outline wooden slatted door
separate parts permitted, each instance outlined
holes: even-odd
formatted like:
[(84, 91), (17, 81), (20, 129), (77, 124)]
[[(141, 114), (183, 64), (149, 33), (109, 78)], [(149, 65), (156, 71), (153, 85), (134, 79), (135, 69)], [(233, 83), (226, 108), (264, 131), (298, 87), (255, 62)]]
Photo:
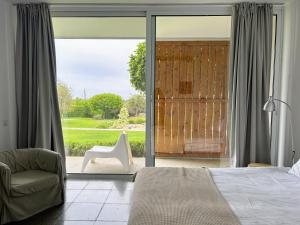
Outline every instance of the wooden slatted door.
[(156, 46), (155, 102), (155, 147), (156, 155), (161, 156), (188, 156), (211, 157), (220, 157), (226, 155), (227, 138), (226, 127), (227, 123), (228, 79), (227, 71), (228, 67), (228, 52), (229, 42), (225, 41), (157, 41)]

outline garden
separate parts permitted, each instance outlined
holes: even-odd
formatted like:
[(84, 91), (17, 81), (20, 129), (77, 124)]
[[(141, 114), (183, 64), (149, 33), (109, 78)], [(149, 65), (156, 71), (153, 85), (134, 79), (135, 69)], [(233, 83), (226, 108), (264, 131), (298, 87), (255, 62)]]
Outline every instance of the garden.
[(125, 131), (128, 135), (128, 140), (132, 151), (132, 155), (136, 157), (140, 157), (144, 156), (145, 131), (145, 53), (145, 43), (140, 43), (137, 48), (134, 54), (130, 55), (129, 64), (130, 84), (137, 90), (139, 94), (132, 95), (127, 99), (123, 99), (121, 96), (114, 93), (103, 93), (97, 94), (88, 98), (73, 98), (72, 93), (72, 89), (65, 83), (58, 81), (57, 85), (59, 106), (60, 110), (66, 154), (69, 156), (83, 156), (86, 151), (96, 145), (111, 146), (117, 142), (120, 134)]
[[(63, 118), (62, 120), (64, 140), (67, 153), (68, 156), (84, 156), (85, 151), (91, 148), (95, 145), (110, 146), (114, 145), (117, 141), (120, 134), (124, 130), (120, 129), (109, 129), (108, 127), (114, 124), (117, 120), (98, 120), (91, 118), (77, 118)], [(136, 157), (142, 157), (144, 154), (145, 130), (125, 130), (128, 135), (128, 140), (132, 151), (132, 155)], [(133, 121), (142, 121), (141, 117), (137, 119), (134, 118)]]

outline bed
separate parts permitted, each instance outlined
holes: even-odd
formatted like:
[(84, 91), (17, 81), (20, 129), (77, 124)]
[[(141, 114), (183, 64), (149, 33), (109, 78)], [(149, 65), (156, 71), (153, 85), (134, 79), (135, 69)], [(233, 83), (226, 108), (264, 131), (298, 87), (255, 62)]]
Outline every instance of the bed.
[[(269, 168), (221, 168), (209, 170), (213, 182), (217, 188), (216, 195), (221, 205), (225, 205), (222, 201), (223, 198), (231, 210), (226, 209), (224, 212), (230, 216), (229, 220), (220, 218), (213, 218), (215, 221), (210, 218), (204, 222), (199, 215), (203, 214), (202, 208), (196, 205), (194, 214), (187, 216), (189, 222), (181, 223), (182, 225), (197, 224), (231, 224), (254, 225), (291, 225), (300, 224), (300, 179), (292, 175), (287, 173), (288, 168), (281, 168), (271, 167)], [(176, 187), (168, 186), (167, 190), (162, 190), (162, 183), (168, 183), (168, 174), (175, 168), (157, 168), (152, 170), (151, 174), (158, 173), (160, 178), (153, 179), (143, 176), (138, 177), (133, 196), (133, 201), (128, 225), (157, 225), (162, 224), (167, 225), (172, 224), (181, 224), (176, 220), (186, 216), (185, 213), (190, 211), (186, 209), (192, 205), (184, 205), (187, 200), (179, 196), (176, 202), (172, 202), (165, 201), (164, 194), (168, 195), (172, 198), (170, 188), (173, 189)], [(171, 222), (172, 215), (165, 219), (164, 210), (167, 210), (170, 215), (176, 210), (176, 215), (181, 215)], [(201, 195), (193, 197), (196, 194), (190, 195), (191, 201), (199, 203), (202, 199)], [(195, 187), (200, 187), (199, 192), (203, 191), (201, 186), (198, 185), (199, 177), (196, 177)], [(203, 169), (192, 169), (194, 174)], [(187, 173), (190, 169), (182, 169), (183, 173)], [(211, 205), (211, 203), (202, 203), (205, 205)], [(222, 197), (222, 198), (218, 197), (218, 191)], [(216, 209), (217, 214), (220, 214), (217, 208)], [(178, 205), (178, 207), (173, 207), (174, 204)], [(201, 222), (197, 223), (198, 218)], [(196, 217), (191, 220), (190, 217)], [(186, 183), (185, 180), (182, 184)]]
[(210, 169), (213, 178), (218, 188), (234, 212), (240, 220), (242, 225), (293, 225), (300, 224), (300, 178), (287, 173), (289, 168), (283, 168), (271, 167), (269, 168), (238, 168), (216, 169)]

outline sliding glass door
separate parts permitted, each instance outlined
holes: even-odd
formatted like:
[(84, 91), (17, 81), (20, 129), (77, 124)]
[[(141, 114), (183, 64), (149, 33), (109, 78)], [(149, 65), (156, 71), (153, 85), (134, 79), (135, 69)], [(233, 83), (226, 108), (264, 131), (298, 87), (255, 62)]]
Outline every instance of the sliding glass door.
[(220, 167), (229, 166), (229, 161), (227, 125), (228, 110), (227, 106), (228, 100), (228, 70), (231, 20), (231, 16), (156, 16), (155, 62), (155, 79), (154, 109), (155, 117), (154, 121), (156, 166), (211, 167)]
[[(56, 42), (58, 77), (58, 87), (67, 158), (68, 173), (110, 173), (125, 174), (137, 172), (144, 166), (221, 167), (229, 166), (228, 123), (228, 70), (231, 27), (231, 19), (232, 5), (221, 6), (198, 5), (196, 6), (137, 6), (133, 7), (117, 6), (86, 7), (83, 11), (57, 7), (53, 8), (53, 22)], [(82, 168), (85, 153), (95, 146), (114, 146), (123, 130), (127, 133), (134, 165), (127, 171), (117, 158), (106, 159), (101, 157), (90, 160), (85, 169)], [(276, 9), (277, 19), (274, 24), (279, 24), (274, 35), (274, 62), (271, 81), (275, 97), (278, 93), (280, 64), (280, 46), (282, 23), (282, 15), (280, 9)], [(111, 108), (107, 107), (107, 102), (114, 102), (110, 99), (103, 105), (98, 102), (100, 97), (107, 94), (118, 102)], [(278, 123), (272, 123), (273, 138), (271, 142), (275, 152)]]

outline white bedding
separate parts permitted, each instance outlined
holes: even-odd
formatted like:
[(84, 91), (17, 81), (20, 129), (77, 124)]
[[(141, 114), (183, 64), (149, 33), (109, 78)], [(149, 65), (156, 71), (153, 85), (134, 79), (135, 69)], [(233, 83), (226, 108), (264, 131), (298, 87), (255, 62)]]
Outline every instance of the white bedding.
[(219, 189), (235, 213), (239, 218), (242, 225), (300, 225), (300, 178), (287, 173), (289, 168), (235, 168), (233, 169), (229, 168), (227, 169), (210, 169), (214, 180)]

